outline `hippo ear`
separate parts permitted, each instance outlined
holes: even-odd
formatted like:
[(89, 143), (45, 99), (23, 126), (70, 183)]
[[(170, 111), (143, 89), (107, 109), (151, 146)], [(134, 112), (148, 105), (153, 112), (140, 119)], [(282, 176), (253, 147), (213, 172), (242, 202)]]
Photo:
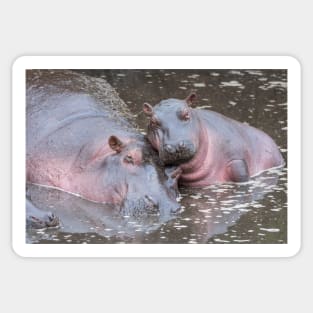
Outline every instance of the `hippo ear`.
[(118, 152), (116, 153), (120, 153), (122, 150), (123, 144), (121, 140), (115, 136), (110, 136), (109, 140), (108, 141), (109, 145), (112, 150)]
[(147, 116), (151, 116), (153, 113), (153, 107), (148, 103), (144, 103), (143, 106), (143, 111)]
[(195, 105), (195, 101), (197, 97), (195, 92), (191, 92), (185, 100), (187, 102), (188, 106), (193, 107)]

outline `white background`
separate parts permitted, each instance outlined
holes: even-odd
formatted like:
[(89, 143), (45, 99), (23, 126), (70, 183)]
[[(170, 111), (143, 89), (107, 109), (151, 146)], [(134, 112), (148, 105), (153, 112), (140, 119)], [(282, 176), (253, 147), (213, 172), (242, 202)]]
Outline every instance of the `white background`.
[[(312, 152), (309, 127), (312, 123), (312, 77), (313, 72), (312, 11), (309, 1), (250, 1), (162, 1), (100, 1), (54, 1), (50, 3), (43, 1), (12, 1), (1, 1), (0, 7), (1, 69), (0, 73), (1, 121), (1, 209), (0, 224), (1, 262), (0, 279), (1, 295), (0, 312), (55, 312), (59, 311), (82, 312), (98, 310), (109, 312), (159, 312), (172, 310), (183, 312), (274, 312), (312, 311), (312, 268), (313, 264), (312, 227), (312, 209), (309, 203), (309, 178), (312, 171)], [(16, 56), (33, 54), (44, 55), (161, 55), (291, 55), (297, 57), (302, 64), (303, 92), (303, 232), (302, 249), (298, 255), (289, 259), (160, 259), (123, 259), (24, 259), (15, 255), (11, 248), (11, 153), (10, 123), (11, 115), (11, 65)]]

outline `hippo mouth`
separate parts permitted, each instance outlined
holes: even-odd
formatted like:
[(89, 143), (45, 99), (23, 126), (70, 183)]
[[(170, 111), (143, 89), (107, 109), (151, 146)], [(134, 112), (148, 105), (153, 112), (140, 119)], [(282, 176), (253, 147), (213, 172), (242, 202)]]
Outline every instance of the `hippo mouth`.
[(174, 156), (168, 156), (161, 158), (165, 166), (166, 165), (180, 165), (189, 161), (193, 158), (193, 155), (189, 155), (191, 156), (184, 156), (180, 157)]
[(121, 215), (126, 216), (131, 216), (136, 218), (140, 218), (150, 216), (159, 216), (164, 214), (168, 211), (169, 213), (174, 215), (180, 212), (180, 205), (175, 201), (164, 201), (160, 203), (156, 202), (153, 198), (149, 196), (144, 196), (146, 197), (135, 200), (126, 199), (123, 204), (120, 211)]
[(130, 216), (137, 217), (149, 215), (157, 215), (160, 213), (159, 210), (158, 205), (153, 202), (149, 197), (139, 199), (135, 200), (130, 199), (126, 199), (122, 205), (120, 213), (124, 216)]
[(187, 162), (191, 160), (194, 156), (196, 152), (193, 144), (189, 144), (182, 147), (179, 146), (175, 148), (170, 148), (166, 146), (164, 148), (159, 154), (160, 158), (166, 166), (167, 165), (179, 165)]

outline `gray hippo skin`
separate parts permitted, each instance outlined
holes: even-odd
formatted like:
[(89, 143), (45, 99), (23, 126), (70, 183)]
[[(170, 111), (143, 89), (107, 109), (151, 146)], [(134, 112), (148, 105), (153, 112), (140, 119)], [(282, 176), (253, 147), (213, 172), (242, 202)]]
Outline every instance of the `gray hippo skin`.
[(54, 187), (80, 196), (85, 199), (110, 205), (123, 215), (138, 214), (142, 212), (157, 214), (178, 212), (179, 205), (176, 201), (175, 186), (175, 180), (167, 181), (164, 171), (155, 164), (154, 157), (154, 151), (132, 124), (132, 117), (129, 113), (125, 104), (118, 96), (112, 87), (102, 79), (93, 78), (70, 71), (62, 70), (28, 70), (26, 83), (27, 117), (27, 182)]
[(171, 99), (164, 100), (155, 106), (145, 103), (143, 109), (150, 120), (147, 136), (152, 145), (159, 153), (159, 157), (167, 165), (180, 165), (179, 170), (181, 174), (179, 182), (181, 185), (199, 187), (211, 184), (230, 181), (237, 182), (243, 182), (262, 171), (274, 167), (283, 165), (284, 161), (278, 148), (274, 141), (264, 132), (253, 127), (234, 120), (212, 111), (192, 108), (196, 95), (192, 92), (185, 100)]

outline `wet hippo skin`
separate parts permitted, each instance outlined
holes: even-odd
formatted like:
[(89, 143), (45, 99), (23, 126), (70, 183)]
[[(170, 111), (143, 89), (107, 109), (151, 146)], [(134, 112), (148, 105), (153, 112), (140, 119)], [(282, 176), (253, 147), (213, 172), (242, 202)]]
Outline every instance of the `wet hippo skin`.
[(231, 181), (236, 182), (244, 182), (264, 170), (283, 165), (284, 161), (276, 144), (269, 136), (262, 131), (246, 124), (234, 120), (216, 112), (192, 108), (196, 98), (195, 93), (191, 93), (185, 100), (173, 99), (164, 100), (155, 106), (145, 103), (143, 109), (149, 120), (147, 136), (153, 147), (158, 151), (160, 159), (167, 165), (179, 165), (178, 170), (181, 174), (179, 183), (186, 186), (200, 187), (215, 183)]
[(77, 195), (89, 200), (113, 205), (115, 209), (123, 214), (136, 214), (143, 212), (162, 214), (162, 212), (176, 212), (180, 205), (176, 202), (175, 183), (171, 177), (168, 181), (165, 173), (155, 160), (154, 152), (150, 145), (137, 130), (124, 102), (120, 99), (112, 87), (105, 81), (101, 79), (88, 77), (74, 72), (63, 70), (28, 70), (26, 95), (27, 105), (27, 155), (26, 159), (27, 177), (27, 182), (58, 188)]

